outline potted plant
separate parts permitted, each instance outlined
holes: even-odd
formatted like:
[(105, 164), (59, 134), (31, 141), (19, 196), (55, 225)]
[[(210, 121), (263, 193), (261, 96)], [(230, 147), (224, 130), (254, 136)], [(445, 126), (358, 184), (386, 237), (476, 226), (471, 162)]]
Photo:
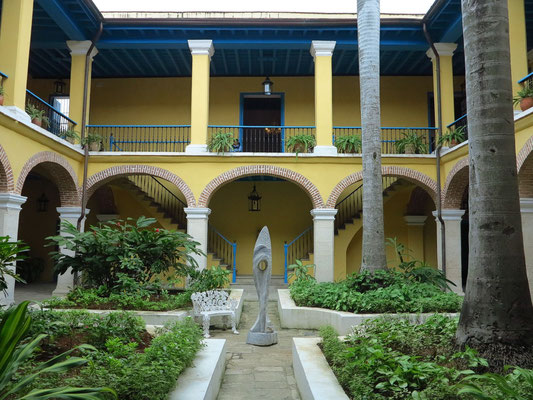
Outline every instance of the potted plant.
[(453, 147), (462, 142), (465, 140), (465, 126), (463, 126), (456, 128), (452, 129), (448, 129), (446, 133), (442, 135), (438, 142), (441, 146), (445, 143), (449, 144), (450, 147)]
[(403, 137), (395, 142), (395, 145), (399, 153), (411, 154), (420, 153), (418, 154), (427, 152), (427, 147), (422, 138), (415, 130), (409, 130), (405, 132), (401, 132)]
[(40, 127), (49, 125), (49, 118), (43, 114), (47, 111), (38, 109), (38, 108), (31, 104), (26, 105), (26, 113), (30, 116), (31, 120), (32, 123)]
[(2, 85), (0, 85), (0, 106), (2, 106), (4, 102), (4, 97), (5, 91)]
[(360, 153), (362, 146), (362, 141), (360, 135), (350, 135), (346, 136), (339, 136), (335, 138), (335, 145), (340, 153)]
[(101, 135), (95, 133), (91, 133), (89, 132), (82, 142), (83, 145), (88, 145), (90, 151), (100, 151), (101, 145), (103, 139)]
[(72, 129), (68, 129), (61, 134), (62, 138), (66, 140), (70, 143), (73, 144), (75, 144), (76, 140), (79, 140), (79, 136), (77, 132)]
[(514, 106), (519, 105), (521, 110), (524, 111), (532, 107), (533, 107), (533, 87), (527, 86), (519, 91), (518, 92), (516, 97), (513, 100), (513, 102)]
[(233, 132), (223, 132), (220, 130), (214, 134), (211, 138), (208, 145), (208, 149), (212, 152), (222, 153), (230, 151), (233, 148), (234, 140)]
[(300, 134), (289, 137), (287, 141), (287, 147), (298, 155), (300, 153), (306, 153), (316, 145), (316, 141), (314, 135), (308, 134)]

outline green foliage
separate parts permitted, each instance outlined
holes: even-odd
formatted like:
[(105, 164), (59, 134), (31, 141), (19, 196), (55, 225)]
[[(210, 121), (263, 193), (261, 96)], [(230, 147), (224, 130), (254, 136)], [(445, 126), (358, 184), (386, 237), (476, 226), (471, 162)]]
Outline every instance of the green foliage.
[(223, 153), (229, 151), (232, 147), (234, 141), (234, 137), (233, 132), (224, 132), (220, 130), (212, 135), (211, 139), (209, 140), (208, 147), (211, 152)]
[(345, 136), (339, 136), (335, 138), (335, 145), (339, 152), (346, 153), (360, 153), (362, 148), (362, 138), (358, 135), (349, 135)]
[[(219, 266), (211, 266), (211, 268), (206, 268), (202, 270), (191, 270), (189, 274), (190, 278), (190, 285), (189, 287), (192, 292), (202, 292), (210, 290), (220, 289), (226, 287), (230, 282), (231, 271), (230, 271)], [(190, 300), (190, 293), (189, 298)]]
[(307, 153), (311, 149), (316, 145), (316, 140), (314, 135), (310, 134), (299, 134), (288, 137), (286, 144), (288, 148), (292, 150), (297, 154), (301, 152)]
[(84, 232), (79, 232), (74, 225), (64, 221), (61, 230), (64, 236), (49, 237), (51, 244), (71, 250), (74, 255), (69, 255), (58, 252), (51, 253), (56, 263), (56, 268), (59, 273), (64, 273), (69, 267), (75, 272), (82, 273), (86, 284), (92, 287), (103, 286), (108, 294), (112, 292), (119, 293), (131, 288), (132, 282), (141, 284), (139, 288), (146, 287), (156, 275), (169, 273), (173, 267), (177, 276), (187, 276), (191, 268), (197, 265), (191, 254), (202, 254), (197, 248), (198, 243), (191, 240), (190, 236), (181, 232), (150, 228), (156, 220), (152, 218), (141, 217), (133, 224), (131, 219), (110, 224), (95, 226)]
[(80, 138), (79, 134), (73, 129), (69, 129), (67, 130), (66, 130), (61, 133), (61, 137), (65, 139), (70, 138), (77, 140), (81, 139)]
[(44, 270), (45, 264), (43, 259), (39, 257), (29, 257), (17, 262), (16, 272), (26, 283), (30, 283), (36, 281)]
[(104, 138), (100, 135), (96, 133), (88, 132), (86, 136), (83, 139), (81, 143), (83, 145), (89, 145), (93, 143), (102, 143), (103, 139)]
[(517, 367), (506, 367), (504, 371), (513, 371), (503, 376), (492, 373), (488, 373), (481, 375), (470, 375), (465, 378), (457, 385), (459, 394), (469, 394), (473, 399), (488, 400), (526, 400), (531, 399), (533, 391), (533, 370), (528, 370)]
[(427, 146), (424, 142), (424, 140), (421, 134), (415, 130), (408, 130), (405, 132), (401, 132), (402, 138), (395, 141), (395, 145), (399, 153), (405, 153), (407, 146), (412, 147), (415, 153), (423, 154), (427, 152)]
[(517, 105), (524, 99), (533, 97), (533, 86), (527, 85), (517, 92), (517, 96), (513, 98), (513, 105)]
[[(46, 338), (46, 334), (40, 334), (23, 344), (20, 342), (30, 329), (31, 323), (31, 318), (28, 314), (27, 309), (29, 302), (23, 302), (18, 306), (9, 310), (4, 315), (0, 323), (0, 400), (7, 399), (26, 390), (40, 376), (44, 374), (61, 373), (83, 365), (88, 361), (70, 354), (76, 350), (95, 350), (92, 346), (82, 345), (58, 355), (45, 362), (38, 364), (28, 373), (19, 377), (14, 381), (12, 380), (20, 367), (30, 359), (42, 340)], [(105, 394), (117, 398), (116, 393), (110, 388), (78, 388), (67, 386), (56, 388), (39, 389), (35, 388), (19, 399), (43, 400), (48, 399), (78, 399), (83, 400), (104, 399)]]
[(49, 119), (46, 115), (45, 117), (46, 110), (41, 110), (29, 102), (26, 106), (26, 113), (30, 116), (31, 120), (37, 120), (42, 122), (43, 124), (48, 125), (49, 123)]
[(0, 96), (3, 96), (5, 94), (5, 90), (1, 84), (0, 86)]
[(309, 274), (309, 270), (313, 269), (314, 270), (316, 266), (313, 264), (303, 265), (302, 260), (296, 259), (294, 264), (288, 265), (287, 269), (292, 271), (288, 276), (289, 280), (294, 277), (296, 281), (301, 280), (305, 281), (308, 280), (316, 280), (313, 276)]
[(462, 143), (465, 139), (465, 126), (463, 126), (453, 129), (448, 129), (446, 133), (441, 136), (438, 141), (438, 145), (442, 145), (446, 143), (450, 145), (452, 141), (456, 141), (458, 143)]
[(9, 236), (0, 236), (0, 291), (6, 291), (7, 287), (6, 276), (9, 276), (20, 282), (26, 282), (14, 272), (11, 268), (15, 262), (25, 259), (25, 256), (21, 254), (29, 249), (29, 247), (24, 245), (22, 241), (12, 242), (9, 241)]

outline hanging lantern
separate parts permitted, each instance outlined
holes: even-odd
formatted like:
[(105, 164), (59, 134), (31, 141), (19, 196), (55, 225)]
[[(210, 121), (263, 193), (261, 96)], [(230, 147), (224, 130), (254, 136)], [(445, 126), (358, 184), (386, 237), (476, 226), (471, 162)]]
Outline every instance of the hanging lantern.
[(61, 95), (65, 93), (65, 82), (62, 81), (64, 80), (59, 80), (54, 82), (55, 92), (55, 94), (61, 94)]
[(272, 93), (272, 88), (274, 83), (270, 80), (268, 76), (267, 76), (265, 80), (264, 82), (263, 80), (264, 94), (267, 95), (271, 95)]
[(261, 197), (256, 190), (256, 187), (254, 183), (253, 190), (249, 195), (248, 197), (249, 203), (249, 211), (254, 212), (260, 211), (261, 207)]
[(44, 192), (43, 192), (41, 196), (37, 199), (37, 211), (40, 212), (46, 212), (47, 210), (47, 205), (49, 201), (46, 196)]

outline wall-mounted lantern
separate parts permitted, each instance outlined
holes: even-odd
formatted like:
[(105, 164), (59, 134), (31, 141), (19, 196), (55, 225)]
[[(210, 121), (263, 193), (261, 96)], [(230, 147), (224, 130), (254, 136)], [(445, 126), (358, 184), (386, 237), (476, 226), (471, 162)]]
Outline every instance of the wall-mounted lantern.
[(271, 95), (272, 93), (272, 88), (274, 83), (270, 80), (268, 76), (265, 79), (262, 84), (264, 89), (264, 94), (267, 95)]
[(261, 207), (261, 197), (256, 190), (256, 187), (254, 183), (253, 190), (249, 195), (248, 197), (249, 203), (249, 211), (254, 212), (260, 211)]
[(58, 80), (54, 82), (54, 86), (55, 94), (57, 94), (61, 95), (65, 94), (65, 87), (66, 85), (64, 81), (62, 80)]

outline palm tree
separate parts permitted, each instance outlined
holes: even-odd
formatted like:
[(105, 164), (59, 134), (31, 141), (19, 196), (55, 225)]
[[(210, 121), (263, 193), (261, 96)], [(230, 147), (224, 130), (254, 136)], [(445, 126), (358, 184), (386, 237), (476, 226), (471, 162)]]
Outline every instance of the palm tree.
[(495, 0), (462, 0), (468, 118), (470, 174), (469, 189), (469, 210), (470, 232), (469, 271), (462, 311), (456, 337), (460, 345), (468, 344), (481, 350), (493, 347), (525, 345), (533, 342), (533, 310), (527, 280), (523, 244), (516, 163), (509, 43), (507, 1)]
[(363, 181), (363, 242), (361, 271), (366, 270), (373, 271), (386, 268), (386, 258), (385, 254), (381, 162), (380, 77), (379, 47), (380, 43), (380, 0), (357, 0), (357, 23), (359, 55), (359, 69), (361, 108), (362, 137)]

